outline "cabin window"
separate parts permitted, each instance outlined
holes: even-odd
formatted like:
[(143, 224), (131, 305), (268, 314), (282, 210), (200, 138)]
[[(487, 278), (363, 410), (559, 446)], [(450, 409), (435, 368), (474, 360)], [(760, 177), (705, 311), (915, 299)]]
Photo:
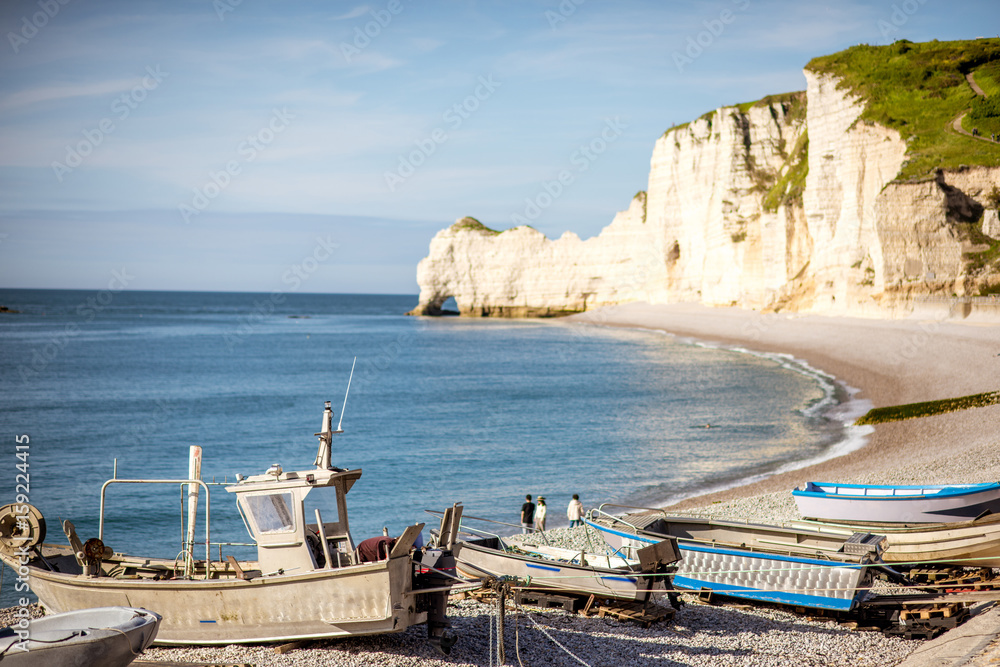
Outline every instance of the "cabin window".
[(255, 525), (261, 534), (267, 534), (291, 532), (295, 529), (292, 507), (292, 493), (277, 493), (264, 495), (252, 495), (245, 498), (247, 511), (252, 517)]

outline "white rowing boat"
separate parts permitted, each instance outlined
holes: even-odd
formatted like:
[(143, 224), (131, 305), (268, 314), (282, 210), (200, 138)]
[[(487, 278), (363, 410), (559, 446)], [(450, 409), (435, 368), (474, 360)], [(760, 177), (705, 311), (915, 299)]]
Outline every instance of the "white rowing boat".
[(1000, 483), (936, 485), (873, 485), (810, 482), (792, 492), (801, 514), (805, 518), (844, 522), (910, 523), (938, 523), (968, 521), (989, 513), (1000, 512)]
[(17, 625), (0, 630), (0, 662), (6, 667), (80, 667), (84, 666), (125, 667), (154, 642), (161, 619), (159, 615), (144, 609), (125, 607), (106, 607), (77, 610), (24, 621)]

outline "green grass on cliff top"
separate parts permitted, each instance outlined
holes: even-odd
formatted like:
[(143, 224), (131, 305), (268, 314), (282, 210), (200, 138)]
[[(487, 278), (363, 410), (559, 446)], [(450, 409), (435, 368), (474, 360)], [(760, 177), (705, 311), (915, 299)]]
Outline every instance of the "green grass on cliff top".
[(497, 234), (502, 233), (484, 225), (477, 219), (470, 216), (466, 216), (459, 220), (451, 226), (451, 229), (458, 231), (463, 230), (477, 231), (488, 234)]
[(913, 43), (903, 40), (888, 46), (858, 45), (835, 54), (815, 58), (806, 65), (812, 72), (832, 74), (842, 79), (841, 85), (865, 100), (867, 106), (860, 119), (877, 123), (897, 130), (908, 144), (907, 160), (897, 178), (924, 178), (940, 168), (956, 168), (962, 165), (1000, 165), (1000, 146), (955, 133), (950, 129), (953, 119), (970, 110), (977, 96), (966, 81), (965, 74), (975, 72), (987, 85), (982, 88), (989, 95), (995, 91), (995, 64), (1000, 61), (1000, 38), (946, 42)]

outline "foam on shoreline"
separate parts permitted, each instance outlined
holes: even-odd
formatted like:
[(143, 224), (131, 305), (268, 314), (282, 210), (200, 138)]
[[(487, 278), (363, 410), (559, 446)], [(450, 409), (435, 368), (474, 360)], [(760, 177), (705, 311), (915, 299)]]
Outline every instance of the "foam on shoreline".
[(655, 508), (663, 508), (689, 499), (753, 484), (779, 474), (809, 467), (850, 453), (863, 448), (874, 431), (874, 427), (854, 425), (854, 421), (874, 407), (870, 400), (857, 397), (861, 390), (848, 385), (831, 374), (812, 366), (806, 361), (788, 353), (756, 351), (740, 345), (710, 342), (687, 335), (679, 335), (663, 329), (640, 326), (617, 325), (605, 323), (596, 324), (584, 322), (590, 326), (624, 329), (666, 335), (684, 344), (711, 349), (728, 351), (766, 359), (789, 371), (805, 376), (813, 380), (823, 393), (822, 397), (800, 411), (807, 418), (827, 421), (840, 424), (841, 433), (817, 455), (786, 461), (766, 471), (713, 484), (707, 484), (680, 494), (669, 496), (656, 503)]

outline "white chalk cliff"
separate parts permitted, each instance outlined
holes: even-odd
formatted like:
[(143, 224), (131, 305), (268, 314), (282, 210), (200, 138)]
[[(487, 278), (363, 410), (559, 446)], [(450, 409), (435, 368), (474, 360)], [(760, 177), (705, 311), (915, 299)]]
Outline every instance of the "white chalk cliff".
[(921, 294), (964, 295), (1000, 281), (1000, 276), (971, 268), (963, 253), (979, 249), (966, 229), (981, 219), (983, 233), (1000, 233), (996, 210), (987, 210), (987, 195), (1000, 181), (1000, 167), (980, 167), (941, 172), (936, 177), (912, 183), (896, 180), (905, 159), (906, 145), (896, 131), (858, 120), (864, 106), (831, 76), (805, 71), (807, 90), (742, 108), (725, 106), (689, 124), (666, 132), (654, 145), (647, 188), (597, 236), (584, 241), (569, 231), (556, 241), (525, 225), (497, 233), (469, 217), (436, 234), (416, 274), (421, 290), (416, 314), (438, 314), (447, 297), (454, 297), (463, 316), (548, 316), (632, 301), (659, 303), (686, 301), (764, 309), (884, 315), (905, 312), (912, 296)]

